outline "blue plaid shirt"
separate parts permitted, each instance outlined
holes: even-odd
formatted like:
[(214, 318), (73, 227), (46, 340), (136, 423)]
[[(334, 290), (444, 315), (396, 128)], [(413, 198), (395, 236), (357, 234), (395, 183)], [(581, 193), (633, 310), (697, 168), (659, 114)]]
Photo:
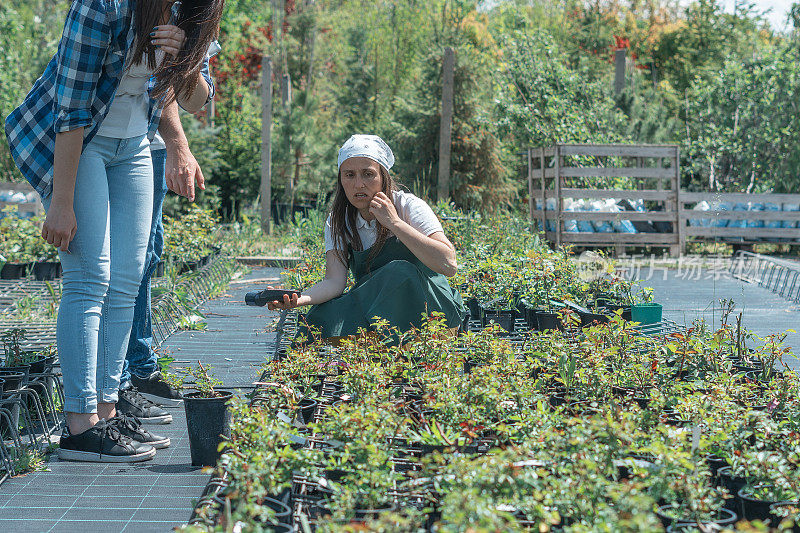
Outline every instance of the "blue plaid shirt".
[[(133, 21), (135, 0), (73, 0), (66, 21), (58, 50), (21, 105), (6, 118), (5, 130), (12, 156), (23, 175), (43, 198), (49, 196), (52, 190), (55, 138), (58, 133), (85, 127), (83, 148), (89, 143), (97, 132), (109, 109), (124, 71), (126, 58), (136, 36)], [(152, 140), (158, 128), (164, 101), (150, 98), (148, 139)], [(209, 73), (207, 54), (201, 71), (209, 86), (209, 102), (213, 97), (215, 89)], [(212, 56), (220, 47), (214, 42), (209, 52)], [(155, 86), (155, 78), (150, 79), (149, 90)], [(177, 5), (173, 5), (173, 20), (177, 11)]]

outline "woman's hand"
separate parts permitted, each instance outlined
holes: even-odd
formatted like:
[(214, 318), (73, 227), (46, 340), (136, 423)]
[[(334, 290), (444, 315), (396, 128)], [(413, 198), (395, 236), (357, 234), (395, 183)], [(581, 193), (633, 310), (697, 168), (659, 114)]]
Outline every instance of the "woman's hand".
[[(293, 294), (290, 296), (285, 294), (282, 301), (280, 300), (275, 300), (267, 304), (269, 310), (289, 310), (300, 306), (307, 305), (311, 302), (307, 301), (310, 297), (301, 295)], [(266, 289), (277, 289), (277, 287), (267, 286)]]
[(67, 205), (62, 206), (52, 203), (43, 224), (41, 234), (45, 241), (65, 252), (69, 253), (69, 244), (76, 234), (77, 228), (76, 218), (72, 206)]
[(161, 25), (155, 27), (150, 35), (152, 44), (163, 50), (167, 54), (175, 58), (183, 46), (186, 40), (186, 36), (184, 30), (174, 25)]
[(396, 226), (397, 222), (400, 220), (393, 202), (382, 192), (377, 192), (371, 201), (369, 211), (383, 227), (390, 229)]

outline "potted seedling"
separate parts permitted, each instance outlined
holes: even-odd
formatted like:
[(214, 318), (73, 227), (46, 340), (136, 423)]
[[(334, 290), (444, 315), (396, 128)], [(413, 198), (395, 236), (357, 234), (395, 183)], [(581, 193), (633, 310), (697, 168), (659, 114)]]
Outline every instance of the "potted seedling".
[(198, 366), (180, 369), (181, 376), (171, 373), (167, 374), (167, 380), (175, 388), (194, 391), (183, 394), (189, 440), (192, 466), (214, 466), (221, 453), (219, 446), (222, 441), (230, 435), (231, 416), (227, 404), (233, 392), (216, 390), (223, 384), (211, 375), (210, 368), (198, 361)]
[(0, 279), (19, 279), (24, 278), (29, 274), (33, 261), (32, 250), (41, 240), (39, 228), (29, 219), (20, 217), (15, 206), (8, 206), (3, 209), (3, 216), (0, 220), (0, 247), (2, 251), (0, 271)]
[(663, 309), (662, 305), (652, 301), (653, 297), (653, 290), (650, 288), (645, 288), (640, 291), (641, 303), (633, 304), (631, 310), (631, 317), (632, 321), (637, 322), (643, 325), (655, 324), (661, 322), (663, 313)]

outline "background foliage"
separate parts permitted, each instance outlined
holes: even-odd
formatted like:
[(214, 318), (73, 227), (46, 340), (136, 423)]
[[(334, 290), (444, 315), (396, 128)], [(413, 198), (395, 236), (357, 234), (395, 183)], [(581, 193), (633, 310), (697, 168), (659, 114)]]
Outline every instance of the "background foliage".
[[(336, 150), (351, 133), (370, 132), (384, 136), (396, 152), (398, 179), (419, 195), (431, 197), (437, 176), (442, 57), (445, 46), (456, 48), (455, 101), (451, 184), (454, 199), (461, 207), (487, 209), (518, 205), (526, 200), (520, 152), (529, 146), (562, 142), (677, 142), (683, 147), (683, 187), (696, 190), (793, 191), (800, 185), (800, 125), (798, 121), (798, 24), (786, 34), (775, 33), (750, 3), (738, 1), (736, 11), (723, 11), (720, 0), (699, 0), (687, 5), (673, 0), (512, 0), (484, 2), (473, 0), (398, 0), (374, 2), (359, 0), (227, 0), (220, 40), (223, 49), (211, 65), (218, 87), (213, 118), (208, 109), (196, 116), (183, 116), (188, 136), (211, 187), (200, 199), (227, 219), (238, 218), (241, 208), (257, 201), (260, 165), (260, 84), (262, 55), (269, 54), (274, 62), (273, 201), (298, 203), (326, 199), (333, 187)], [(20, 102), (55, 50), (68, 4), (67, 0), (5, 0), (0, 7), (0, 112), (5, 116)], [(629, 66), (624, 93), (613, 94), (613, 50), (628, 48)], [(4, 141), (0, 142), (0, 180), (19, 179)], [(185, 205), (171, 200), (167, 212), (175, 213)], [(791, 18), (800, 20), (800, 9)]]

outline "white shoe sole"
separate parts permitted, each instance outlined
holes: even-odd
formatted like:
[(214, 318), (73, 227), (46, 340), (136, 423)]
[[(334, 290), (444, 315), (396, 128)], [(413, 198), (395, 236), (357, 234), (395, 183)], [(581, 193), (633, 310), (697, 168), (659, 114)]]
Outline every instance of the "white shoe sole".
[(138, 418), (143, 424), (162, 425), (171, 423), (173, 420), (172, 414), (168, 414), (160, 417), (144, 418)]
[(61, 460), (70, 461), (92, 462), (103, 463), (125, 463), (146, 461), (153, 458), (156, 454), (156, 449), (154, 448), (148, 451), (133, 455), (121, 456), (107, 455), (91, 452), (63, 449), (59, 447), (58, 455)]
[(140, 394), (150, 401), (159, 405), (163, 407), (180, 407), (183, 403), (183, 399), (170, 399), (147, 393), (140, 392)]
[(166, 438), (162, 441), (148, 442), (144, 444), (148, 444), (152, 446), (156, 449), (163, 449), (167, 448), (171, 445), (171, 441), (170, 438)]

